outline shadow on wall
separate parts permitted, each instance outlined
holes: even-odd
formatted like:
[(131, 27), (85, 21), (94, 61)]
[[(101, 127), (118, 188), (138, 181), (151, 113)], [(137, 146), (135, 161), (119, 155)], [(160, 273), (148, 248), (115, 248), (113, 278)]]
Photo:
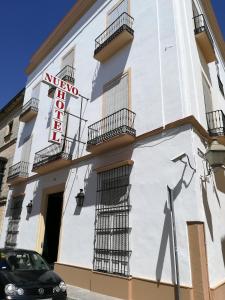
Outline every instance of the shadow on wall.
[(213, 230), (212, 217), (210, 209), (208, 202), (207, 188), (207, 184), (206, 181), (201, 180), (202, 196), (204, 209), (207, 222), (208, 228), (211, 236), (212, 242), (214, 239)]
[[(128, 59), (132, 44), (132, 43), (125, 47), (115, 54), (112, 58), (108, 60), (104, 63), (97, 63), (92, 82), (91, 102), (95, 100), (102, 95), (103, 91), (103, 87), (105, 83), (109, 82), (111, 80), (116, 76), (125, 71), (125, 67)], [(114, 74), (113, 76), (112, 78), (112, 74)]]
[(223, 256), (223, 257), (224, 267), (225, 265), (225, 235), (221, 240), (221, 248)]
[(225, 173), (224, 169), (220, 168), (220, 169), (218, 168), (214, 174), (215, 178), (215, 182), (217, 189), (223, 193), (225, 193)]
[[(173, 240), (173, 231), (172, 224), (171, 211), (169, 207), (168, 209), (167, 202), (168, 201), (166, 201), (164, 209), (165, 218), (163, 228), (159, 253), (156, 268), (156, 278), (159, 284), (161, 280), (163, 268), (166, 252), (167, 244), (169, 243), (170, 254), (171, 268), (171, 273), (172, 281), (175, 285), (176, 283), (175, 263), (174, 254), (175, 252)], [(184, 179), (185, 172), (187, 167), (188, 167), (188, 163), (184, 161), (182, 161), (184, 164), (184, 168), (180, 179), (177, 184), (173, 190), (173, 193), (174, 197), (173, 201), (175, 201), (181, 191), (183, 186), (186, 188), (188, 188), (193, 178), (195, 171), (193, 171), (192, 175), (190, 178), (188, 182)], [(175, 214), (176, 216), (176, 211)], [(176, 290), (175, 293), (176, 295)]]

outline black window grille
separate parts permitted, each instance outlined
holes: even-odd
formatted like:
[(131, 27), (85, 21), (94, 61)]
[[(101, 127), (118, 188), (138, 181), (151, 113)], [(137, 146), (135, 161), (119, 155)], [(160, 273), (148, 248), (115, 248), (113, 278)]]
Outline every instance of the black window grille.
[(97, 183), (96, 217), (95, 222), (95, 236), (94, 259), (94, 264), (93, 269), (97, 271), (104, 272), (126, 276), (130, 276), (129, 264), (129, 260), (131, 252), (129, 245), (129, 232), (130, 234), (129, 219), (130, 203), (129, 198), (130, 186), (129, 179), (131, 167), (127, 165), (121, 167), (99, 173)]
[(19, 197), (13, 198), (11, 201), (10, 214), (8, 222), (7, 234), (6, 236), (5, 247), (8, 248), (15, 248), (17, 244), (17, 239), (19, 231), (19, 225), (22, 208), (23, 199), (23, 195)]
[(7, 162), (7, 159), (3, 157), (0, 157), (0, 191), (1, 193), (3, 181), (5, 169), (5, 166)]

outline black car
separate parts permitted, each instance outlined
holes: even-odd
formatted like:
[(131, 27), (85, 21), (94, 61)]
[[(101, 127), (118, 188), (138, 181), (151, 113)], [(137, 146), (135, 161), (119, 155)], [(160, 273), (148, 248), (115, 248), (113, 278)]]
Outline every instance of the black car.
[(19, 300), (17, 299), (26, 300), (44, 299), (47, 300), (63, 300), (67, 299), (66, 285), (58, 275), (50, 269), (49, 265), (45, 261), (37, 252), (28, 250), (18, 249), (0, 249), (0, 300)]

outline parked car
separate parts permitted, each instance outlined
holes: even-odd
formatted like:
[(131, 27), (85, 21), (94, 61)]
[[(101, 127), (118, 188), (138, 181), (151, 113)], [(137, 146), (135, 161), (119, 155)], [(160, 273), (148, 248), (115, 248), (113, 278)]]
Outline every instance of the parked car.
[(28, 250), (18, 249), (0, 249), (0, 300), (6, 299), (15, 300), (21, 299), (22, 300), (33, 300), (37, 299), (54, 300), (63, 300), (67, 299), (66, 285), (62, 279), (53, 271), (52, 271), (47, 263), (37, 252)]

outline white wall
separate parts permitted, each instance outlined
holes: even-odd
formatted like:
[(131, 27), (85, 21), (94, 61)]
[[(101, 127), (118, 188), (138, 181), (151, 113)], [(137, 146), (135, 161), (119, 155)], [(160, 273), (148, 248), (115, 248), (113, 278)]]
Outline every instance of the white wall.
[[(187, 228), (186, 221), (205, 221), (203, 210), (199, 180), (201, 170), (199, 159), (192, 157), (199, 142), (193, 142), (194, 134), (188, 126), (156, 136), (123, 149), (97, 157), (87, 162), (75, 165), (70, 168), (36, 178), (26, 184), (18, 247), (34, 248), (36, 244), (41, 195), (43, 189), (66, 181), (64, 201), (62, 240), (60, 255), (60, 262), (92, 268), (94, 231), (96, 179), (95, 166), (130, 158), (134, 160), (131, 177), (132, 187), (130, 197), (132, 206), (130, 222), (131, 228), (131, 275), (167, 282), (174, 282), (174, 273), (171, 261), (172, 253), (170, 223), (166, 206), (167, 200), (167, 185), (176, 188), (177, 196), (174, 203), (176, 215), (181, 284), (191, 286)], [(24, 103), (30, 99), (32, 89), (41, 79), (44, 70), (56, 75), (60, 70), (61, 59), (71, 48), (75, 46), (75, 81), (80, 93), (89, 98), (89, 102), (84, 101), (84, 110), (83, 117), (88, 120), (87, 124), (82, 123), (82, 140), (87, 141), (87, 126), (101, 119), (102, 95), (102, 88), (105, 83), (124, 70), (131, 68), (131, 91), (132, 109), (137, 115), (135, 125), (138, 135), (193, 113), (206, 129), (203, 93), (201, 82), (201, 71), (208, 68), (200, 60), (193, 32), (191, 1), (165, 0), (143, 1), (141, 6), (139, 1), (131, 0), (131, 14), (134, 18), (134, 40), (102, 65), (93, 58), (95, 38), (105, 29), (106, 12), (117, 2), (115, 1), (98, 1), (28, 78)], [(33, 141), (30, 159), (31, 167), (35, 153), (48, 145), (48, 127), (52, 101), (47, 95), (48, 87), (42, 82), (40, 95), (39, 112), (37, 118), (28, 124), (21, 124), (14, 163), (20, 161), (21, 153), (21, 140), (32, 130)], [(211, 241), (207, 232), (207, 244), (209, 255), (210, 280), (212, 284), (225, 276), (220, 253), (219, 252), (219, 238), (216, 243)], [(222, 98), (218, 96), (218, 90), (215, 73), (215, 67), (213, 63), (208, 69), (213, 86), (212, 91), (215, 108), (222, 107)], [(75, 195), (86, 183), (86, 203), (79, 214), (75, 214)], [(187, 153), (193, 167), (197, 161), (200, 171), (195, 174), (186, 159), (175, 163), (170, 160), (182, 153)], [(67, 109), (74, 114), (79, 114), (80, 100), (70, 98)], [(218, 214), (222, 215), (222, 210), (213, 207), (215, 227), (221, 238), (223, 230), (219, 228)], [(26, 221), (26, 205), (34, 198), (34, 215)], [(77, 134), (78, 124), (71, 119), (69, 125), (69, 134), (73, 135)], [(213, 257), (216, 253), (220, 268), (217, 274), (213, 267)], [(221, 79), (225, 78), (221, 63)], [(210, 183), (211, 194), (214, 200), (212, 183)], [(83, 146), (80, 155), (86, 153)], [(2, 246), (4, 242), (4, 235), (1, 241)], [(7, 218), (4, 227), (6, 231)]]
[(225, 178), (225, 174), (223, 169), (217, 168), (210, 175), (206, 176), (208, 173), (205, 160), (200, 157), (198, 153), (199, 148), (204, 154), (206, 150), (200, 138), (196, 134), (194, 137), (195, 158), (197, 170), (196, 179), (196, 183), (198, 187), (198, 194), (196, 199), (200, 208), (201, 216), (200, 220), (204, 221), (205, 227), (207, 250), (208, 269), (209, 273), (210, 286), (214, 287), (225, 280), (225, 246), (224, 242), (225, 232), (225, 184), (224, 186)]

